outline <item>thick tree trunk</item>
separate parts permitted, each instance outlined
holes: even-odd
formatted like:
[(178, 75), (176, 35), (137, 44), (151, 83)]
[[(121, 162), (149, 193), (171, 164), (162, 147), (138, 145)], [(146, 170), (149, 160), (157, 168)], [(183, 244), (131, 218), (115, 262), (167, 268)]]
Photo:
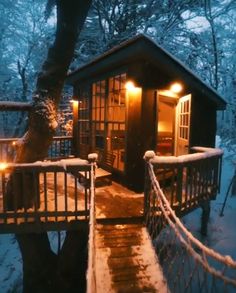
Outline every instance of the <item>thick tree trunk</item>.
[(35, 162), (33, 161), (44, 159), (46, 155), (54, 133), (57, 126), (57, 109), (60, 99), (62, 89), (68, 69), (70, 63), (72, 59), (78, 33), (81, 29), (90, 6), (91, 0), (57, 0), (57, 26), (55, 42), (49, 50), (47, 58), (43, 66), (38, 78), (36, 90), (34, 97), (32, 110), (29, 116), (29, 128), (24, 137), (24, 142), (18, 152), (16, 160), (18, 162)]
[[(33, 107), (29, 117), (29, 127), (18, 150), (16, 159), (16, 163), (31, 162), (44, 159), (52, 140), (57, 124), (57, 110), (64, 82), (73, 54), (77, 38), (87, 15), (92, 0), (56, 0), (57, 14), (57, 27), (55, 41), (53, 45), (49, 50), (47, 58), (38, 77), (36, 91), (33, 98)], [(73, 292), (74, 284), (72, 283), (78, 279), (72, 277), (80, 265), (81, 257), (79, 249), (85, 246), (87, 232), (80, 233), (79, 232), (67, 232), (65, 243), (59, 256), (55, 255), (51, 250), (48, 238), (47, 233), (39, 234), (28, 234), (16, 235), (22, 255), (24, 278), (23, 276), (24, 293), (30, 293)], [(84, 292), (79, 290), (78, 292)]]

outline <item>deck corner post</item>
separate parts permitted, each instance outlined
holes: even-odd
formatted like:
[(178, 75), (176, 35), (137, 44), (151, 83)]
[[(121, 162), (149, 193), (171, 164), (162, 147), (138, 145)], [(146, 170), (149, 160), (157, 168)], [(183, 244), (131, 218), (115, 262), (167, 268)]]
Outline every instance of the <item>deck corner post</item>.
[(204, 236), (208, 235), (207, 234), (208, 223), (210, 215), (210, 200), (208, 200), (210, 199), (206, 200), (200, 204), (201, 208), (202, 208), (201, 223), (201, 234)]
[(178, 202), (178, 210), (180, 213), (182, 206), (182, 201), (183, 185), (183, 165), (181, 165), (177, 167), (177, 183), (176, 194), (176, 198)]
[(91, 184), (90, 182), (92, 188), (94, 189), (95, 188), (96, 172), (96, 163), (98, 159), (98, 154), (96, 153), (92, 153), (88, 154), (88, 160), (91, 165), (91, 172), (94, 174), (92, 175), (94, 176), (90, 177), (92, 181)]
[(73, 101), (73, 131), (72, 136), (73, 134), (72, 141), (72, 154), (78, 157), (79, 139), (78, 118), (79, 120), (79, 102), (77, 101)]
[(145, 172), (144, 189), (144, 216), (146, 219), (150, 204), (150, 198), (151, 184), (151, 180), (149, 175), (149, 171), (148, 168), (149, 168), (148, 164), (149, 164), (151, 159), (155, 157), (155, 155), (154, 151), (146, 151), (144, 156), (145, 164)]

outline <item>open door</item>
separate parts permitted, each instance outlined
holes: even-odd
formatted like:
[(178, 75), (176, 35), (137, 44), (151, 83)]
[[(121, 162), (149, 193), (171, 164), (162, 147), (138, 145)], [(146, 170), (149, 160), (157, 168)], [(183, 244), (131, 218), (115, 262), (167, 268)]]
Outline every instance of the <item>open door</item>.
[(179, 99), (176, 110), (176, 136), (175, 151), (175, 155), (178, 156), (183, 155), (188, 153), (189, 149), (189, 143), (190, 125), (191, 105), (191, 94), (184, 96)]
[(161, 91), (158, 92), (157, 113), (157, 141), (156, 150), (158, 155), (163, 156), (167, 156), (174, 155), (175, 130), (175, 111), (177, 102), (177, 98), (166, 94), (165, 92)]

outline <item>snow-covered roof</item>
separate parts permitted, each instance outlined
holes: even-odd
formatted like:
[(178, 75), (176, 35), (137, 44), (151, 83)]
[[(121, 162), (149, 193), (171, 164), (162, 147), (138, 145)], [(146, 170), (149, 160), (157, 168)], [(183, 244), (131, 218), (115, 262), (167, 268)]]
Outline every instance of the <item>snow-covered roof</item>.
[(218, 109), (225, 109), (226, 105), (226, 101), (211, 87), (202, 80), (185, 65), (179, 60), (160, 46), (150, 38), (145, 35), (141, 34), (126, 41), (97, 57), (87, 64), (84, 65), (68, 75), (67, 79), (67, 83), (72, 84), (76, 83), (78, 81), (83, 81), (89, 78), (94, 77), (100, 73), (103, 73), (112, 69), (117, 68), (117, 66), (123, 66), (133, 61), (142, 60), (150, 61), (153, 66), (160, 68), (169, 72), (174, 72), (183, 79), (185, 83), (197, 89), (212, 100), (216, 104)]

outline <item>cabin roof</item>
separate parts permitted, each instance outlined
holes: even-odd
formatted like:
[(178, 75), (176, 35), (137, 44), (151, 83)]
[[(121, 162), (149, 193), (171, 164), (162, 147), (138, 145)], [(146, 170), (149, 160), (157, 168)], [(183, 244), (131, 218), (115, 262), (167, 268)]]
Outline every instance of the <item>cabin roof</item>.
[(216, 104), (218, 110), (224, 110), (226, 106), (226, 101), (212, 87), (208, 85), (179, 60), (160, 46), (150, 38), (142, 34), (140, 34), (128, 40), (123, 42), (119, 45), (112, 48), (101, 55), (95, 58), (90, 62), (78, 68), (67, 76), (67, 83), (72, 85), (78, 82), (82, 82), (90, 78), (96, 77), (100, 74), (103, 74), (118, 67), (126, 66), (131, 63), (137, 61), (143, 61), (147, 62), (171, 75), (177, 76), (184, 80), (185, 84), (198, 89), (202, 94), (206, 96)]

